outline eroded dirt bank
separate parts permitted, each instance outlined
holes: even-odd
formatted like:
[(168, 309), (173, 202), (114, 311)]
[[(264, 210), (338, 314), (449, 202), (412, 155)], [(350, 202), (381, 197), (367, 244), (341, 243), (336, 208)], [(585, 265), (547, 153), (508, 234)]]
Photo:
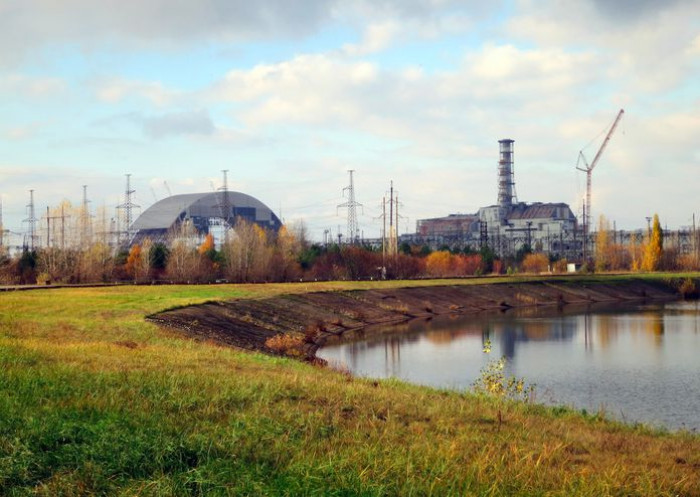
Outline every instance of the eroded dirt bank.
[(637, 280), (605, 283), (573, 281), (546, 281), (540, 282), (434, 286), (353, 291), (321, 292), (279, 296), (266, 299), (213, 302), (165, 311), (148, 317), (149, 320), (199, 339), (208, 340), (227, 345), (270, 353), (280, 353), (280, 346), (271, 345), (270, 338), (283, 336), (296, 344), (296, 353), (307, 358), (313, 358), (316, 350), (330, 337), (337, 337), (372, 324), (400, 322), (414, 318), (453, 313), (463, 314), (498, 309), (532, 306), (559, 306), (605, 302), (620, 302), (646, 300), (671, 300), (679, 297), (678, 292), (668, 285)]

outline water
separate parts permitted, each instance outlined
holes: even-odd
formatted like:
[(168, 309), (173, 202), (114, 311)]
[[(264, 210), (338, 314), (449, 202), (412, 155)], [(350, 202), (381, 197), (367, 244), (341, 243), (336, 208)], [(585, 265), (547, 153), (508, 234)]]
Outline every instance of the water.
[[(491, 360), (506, 356), (508, 373), (525, 379), (528, 384), (535, 384), (537, 402), (569, 406), (591, 412), (601, 412), (626, 422), (639, 422), (672, 429), (700, 430), (700, 305), (695, 301), (659, 304), (558, 310), (522, 309), (501, 313), (464, 316), (440, 316), (428, 321), (418, 320), (392, 327), (367, 329), (365, 340), (327, 345), (317, 354), (331, 363), (348, 369), (356, 375), (378, 378), (396, 377), (410, 382), (442, 388), (468, 389), (480, 375), (480, 370)], [(483, 354), (483, 343), (488, 339), (493, 343), (490, 355)]]

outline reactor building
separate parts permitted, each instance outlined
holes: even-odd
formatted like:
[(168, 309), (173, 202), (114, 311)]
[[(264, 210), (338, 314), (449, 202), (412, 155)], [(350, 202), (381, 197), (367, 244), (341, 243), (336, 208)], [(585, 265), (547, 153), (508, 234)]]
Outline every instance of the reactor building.
[(491, 248), (499, 255), (512, 255), (527, 245), (533, 250), (547, 253), (554, 256), (573, 258), (580, 257), (582, 248), (581, 235), (576, 218), (569, 205), (562, 203), (526, 203), (517, 201), (514, 177), (514, 152), (512, 139), (501, 139), (499, 143), (498, 182), (498, 197), (495, 205), (480, 208), (476, 214), (452, 214), (445, 217), (418, 220), (416, 234), (402, 237), (402, 241), (425, 244), (433, 248), (470, 246), (475, 249), (487, 246)]

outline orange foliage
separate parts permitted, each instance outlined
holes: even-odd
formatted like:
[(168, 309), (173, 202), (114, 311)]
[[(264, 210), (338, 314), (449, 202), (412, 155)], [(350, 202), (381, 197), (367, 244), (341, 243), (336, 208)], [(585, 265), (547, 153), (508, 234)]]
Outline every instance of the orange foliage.
[(545, 254), (541, 253), (534, 253), (530, 254), (527, 254), (523, 260), (522, 264), (522, 268), (524, 272), (531, 273), (538, 273), (542, 272), (547, 271), (549, 263), (549, 259)]
[(477, 274), (480, 269), (482, 264), (482, 260), (481, 256), (477, 254), (467, 255), (454, 255), (447, 251), (436, 251), (428, 255), (425, 259), (425, 271), (428, 276), (439, 277), (454, 277)]
[(141, 247), (138, 243), (131, 246), (128, 257), (126, 262), (125, 269), (129, 276), (135, 277), (139, 267), (141, 263)]
[(206, 236), (203, 242), (198, 248), (198, 254), (203, 255), (215, 248), (214, 239), (213, 235), (210, 233), (206, 235)]
[(435, 251), (427, 256), (425, 262), (427, 275), (434, 277), (442, 277), (451, 276), (453, 271), (452, 267), (453, 263), (453, 255), (448, 251)]

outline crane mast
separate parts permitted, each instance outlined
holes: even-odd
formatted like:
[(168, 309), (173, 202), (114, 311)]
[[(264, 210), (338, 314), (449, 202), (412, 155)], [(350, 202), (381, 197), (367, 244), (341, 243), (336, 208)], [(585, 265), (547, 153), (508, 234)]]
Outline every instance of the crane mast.
[[(581, 171), (586, 172), (586, 200), (584, 208), (583, 225), (583, 254), (584, 262), (587, 258), (587, 247), (590, 230), (591, 208), (592, 172), (596, 166), (621, 119), (624, 113), (624, 109), (620, 109), (613, 123), (605, 137), (592, 162), (588, 164), (582, 149), (579, 153), (579, 158), (576, 169)], [(579, 165), (583, 161), (583, 168)]]

